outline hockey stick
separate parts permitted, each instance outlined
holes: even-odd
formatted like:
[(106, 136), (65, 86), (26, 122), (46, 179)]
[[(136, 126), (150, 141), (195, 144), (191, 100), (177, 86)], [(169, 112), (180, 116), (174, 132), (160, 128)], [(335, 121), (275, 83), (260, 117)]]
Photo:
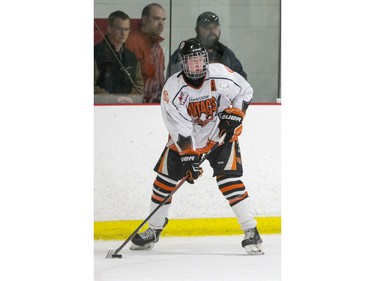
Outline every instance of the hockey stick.
[[(119, 247), (115, 250), (109, 250), (105, 258), (122, 258), (122, 254), (118, 254), (122, 249), (138, 232), (144, 225), (157, 211), (159, 209), (170, 199), (173, 195), (183, 184), (187, 179), (189, 175), (185, 175), (175, 187), (173, 191), (150, 213), (147, 217)], [(225, 133), (224, 135), (220, 137), (219, 141), (202, 157), (199, 163), (199, 167), (207, 158), (217, 147), (221, 145), (225, 137)]]

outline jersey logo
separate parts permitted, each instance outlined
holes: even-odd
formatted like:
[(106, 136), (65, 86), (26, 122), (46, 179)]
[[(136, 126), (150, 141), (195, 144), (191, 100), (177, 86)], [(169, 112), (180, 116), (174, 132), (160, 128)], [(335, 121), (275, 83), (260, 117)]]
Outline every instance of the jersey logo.
[(215, 96), (205, 100), (194, 102), (190, 102), (187, 109), (188, 110), (188, 114), (193, 118), (195, 124), (197, 124), (203, 127), (208, 124), (211, 120), (213, 120), (217, 113), (217, 105)]
[(214, 119), (214, 116), (213, 115), (209, 115), (207, 116), (206, 114), (202, 114), (200, 117), (194, 120), (194, 123), (197, 124), (202, 127), (206, 126), (208, 123)]
[(225, 89), (229, 88), (229, 84), (224, 82), (222, 82), (219, 84), (219, 88)]
[(165, 90), (163, 93), (163, 100), (167, 102), (168, 104), (169, 102), (169, 96), (167, 91)]
[(188, 100), (188, 96), (187, 92), (181, 91), (178, 97), (178, 98), (180, 105), (184, 105), (187, 101)]

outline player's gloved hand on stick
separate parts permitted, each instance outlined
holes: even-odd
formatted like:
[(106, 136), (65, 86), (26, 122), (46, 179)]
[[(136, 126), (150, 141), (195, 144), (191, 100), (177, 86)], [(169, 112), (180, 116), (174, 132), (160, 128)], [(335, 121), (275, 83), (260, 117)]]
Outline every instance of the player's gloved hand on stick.
[(232, 138), (234, 136), (239, 136), (242, 132), (242, 122), (245, 115), (244, 112), (236, 108), (228, 108), (223, 111), (224, 112), (219, 113), (220, 122), (218, 128), (219, 126), (220, 132), (220, 136), (226, 135), (224, 139), (225, 143), (229, 142)]
[(188, 175), (187, 182), (191, 184), (194, 184), (194, 180), (198, 179), (199, 176), (203, 173), (203, 169), (199, 166), (199, 156), (197, 152), (193, 150), (190, 150), (181, 156), (183, 175)]

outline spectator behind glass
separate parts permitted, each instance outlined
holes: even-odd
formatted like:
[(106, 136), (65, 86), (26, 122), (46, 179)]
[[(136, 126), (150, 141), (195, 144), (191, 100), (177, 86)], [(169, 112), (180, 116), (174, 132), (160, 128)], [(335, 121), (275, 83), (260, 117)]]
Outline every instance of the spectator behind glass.
[[(221, 63), (225, 65), (242, 76), (247, 80), (247, 75), (244, 71), (241, 63), (236, 57), (233, 51), (219, 41), (221, 33), (221, 30), (218, 16), (215, 13), (207, 11), (198, 16), (195, 30), (197, 35), (196, 38), (199, 39), (208, 52), (209, 58), (209, 63)], [(176, 50), (171, 57), (170, 62), (167, 70), (171, 72), (166, 76), (169, 77), (175, 73), (182, 70), (180, 64), (178, 60), (178, 50)]]
[(130, 50), (134, 52), (141, 65), (142, 74), (144, 82), (144, 88), (143, 103), (160, 103), (161, 92), (164, 84), (164, 71), (165, 67), (164, 63), (164, 54), (160, 44), (164, 39), (160, 35), (163, 31), (166, 18), (165, 12), (162, 6), (156, 3), (152, 3), (143, 8), (140, 28), (129, 33), (129, 37), (126, 43), (126, 47)]
[(94, 59), (96, 63), (98, 73), (96, 81), (96, 85), (111, 94), (126, 96), (129, 103), (142, 103), (143, 79), (141, 73), (140, 64), (136, 58), (135, 54), (126, 48), (124, 45), (128, 37), (130, 30), (130, 19), (128, 15), (121, 11), (115, 11), (108, 16), (108, 33), (101, 42), (94, 46)]
[(108, 93), (105, 89), (101, 88), (98, 86), (96, 86), (96, 82), (99, 75), (99, 72), (97, 66), (96, 61), (94, 61), (94, 104), (115, 104), (122, 103), (124, 104), (133, 103), (133, 99), (127, 96), (122, 96), (111, 94)]

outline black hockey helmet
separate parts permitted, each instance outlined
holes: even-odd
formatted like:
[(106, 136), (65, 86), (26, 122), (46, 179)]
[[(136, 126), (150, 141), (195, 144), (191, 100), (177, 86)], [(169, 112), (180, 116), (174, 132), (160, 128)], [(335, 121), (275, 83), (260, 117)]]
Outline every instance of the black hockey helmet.
[(194, 79), (204, 77), (206, 73), (209, 62), (208, 61), (208, 55), (206, 50), (200, 41), (196, 38), (191, 38), (180, 43), (178, 49), (179, 50), (178, 57), (182, 68), (186, 76)]

